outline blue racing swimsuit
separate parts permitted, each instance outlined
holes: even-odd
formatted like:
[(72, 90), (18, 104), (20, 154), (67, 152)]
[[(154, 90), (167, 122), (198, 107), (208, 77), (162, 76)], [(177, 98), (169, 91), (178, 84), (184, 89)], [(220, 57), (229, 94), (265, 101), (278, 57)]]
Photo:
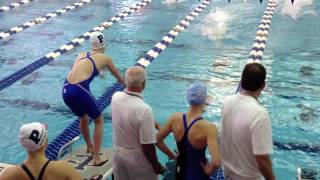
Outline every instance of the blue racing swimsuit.
[(193, 120), (189, 127), (187, 125), (187, 121), (186, 114), (183, 114), (184, 134), (182, 139), (178, 142), (177, 143), (179, 154), (177, 161), (176, 170), (175, 177), (176, 175), (176, 180), (208, 180), (209, 176), (204, 172), (202, 167), (199, 162), (201, 162), (205, 164), (206, 162), (205, 152), (207, 147), (207, 144), (204, 148), (200, 149), (195, 149), (189, 141), (188, 138), (188, 133), (192, 126), (197, 122), (202, 119), (204, 119), (202, 117), (196, 118), (198, 119)]
[(90, 91), (90, 89), (89, 85), (96, 75), (97, 76), (99, 73), (94, 61), (90, 56), (90, 55), (89, 51), (84, 58), (80, 59), (80, 61), (83, 60), (90, 60), (93, 65), (93, 72), (89, 78), (85, 80), (78, 83), (74, 84), (69, 83), (67, 79), (65, 80), (62, 92), (64, 102), (73, 112), (76, 116), (81, 117), (85, 114), (87, 114), (90, 118), (95, 119), (101, 114), (101, 112), (97, 104), (97, 102), (95, 98)]

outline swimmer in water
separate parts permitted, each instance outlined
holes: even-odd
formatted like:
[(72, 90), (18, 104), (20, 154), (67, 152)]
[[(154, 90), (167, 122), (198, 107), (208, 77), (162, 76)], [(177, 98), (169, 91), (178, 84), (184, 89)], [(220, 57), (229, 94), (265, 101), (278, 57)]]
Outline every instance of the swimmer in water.
[[(92, 50), (91, 52), (80, 52), (75, 62), (64, 83), (62, 93), (63, 99), (66, 105), (72, 110), (74, 114), (80, 118), (80, 130), (87, 145), (87, 153), (93, 153), (93, 165), (102, 165), (109, 159), (100, 157), (99, 153), (103, 136), (104, 122), (104, 118), (95, 98), (90, 91), (89, 85), (94, 78), (101, 73), (104, 69), (108, 69), (120, 83), (125, 84), (124, 79), (119, 72), (113, 63), (112, 58), (104, 54), (106, 43), (104, 35), (100, 32), (92, 32), (90, 39)], [(93, 142), (90, 137), (89, 124), (89, 117), (94, 120), (95, 126), (93, 136)]]
[(300, 73), (304, 76), (312, 76), (313, 74), (313, 70), (315, 69), (309, 66), (302, 66), (300, 69)]

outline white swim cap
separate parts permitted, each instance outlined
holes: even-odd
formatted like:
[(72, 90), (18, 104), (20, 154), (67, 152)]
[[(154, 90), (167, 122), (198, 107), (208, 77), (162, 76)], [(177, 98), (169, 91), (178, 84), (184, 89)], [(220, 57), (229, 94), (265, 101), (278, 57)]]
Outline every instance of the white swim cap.
[(47, 126), (38, 122), (32, 122), (34, 123), (30, 123), (22, 125), (20, 129), (19, 136), (20, 142), (23, 147), (28, 151), (35, 151), (39, 149), (45, 144), (47, 137)]
[(101, 32), (97, 31), (93, 32), (92, 32), (90, 36), (90, 41), (92, 49), (101, 49), (105, 47), (106, 45), (105, 37), (104, 36)]

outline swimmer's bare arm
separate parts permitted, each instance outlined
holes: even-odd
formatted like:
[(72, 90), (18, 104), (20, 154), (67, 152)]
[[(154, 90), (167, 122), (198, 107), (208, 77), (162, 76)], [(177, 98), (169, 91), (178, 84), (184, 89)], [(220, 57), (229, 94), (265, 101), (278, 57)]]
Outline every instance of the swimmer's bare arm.
[(174, 115), (170, 117), (170, 118), (164, 126), (165, 127), (160, 128), (157, 134), (157, 147), (171, 159), (177, 159), (177, 155), (173, 152), (171, 150), (163, 141), (173, 130), (172, 129), (172, 122), (175, 117), (175, 115)]
[(70, 180), (81, 180), (83, 179), (80, 175), (75, 169), (75, 168), (71, 166), (68, 162), (64, 161), (56, 161), (53, 168), (57, 169), (53, 172), (56, 174), (64, 175), (65, 179)]
[(202, 166), (205, 173), (209, 175), (212, 175), (213, 171), (214, 172), (220, 167), (221, 163), (219, 148), (218, 143), (218, 137), (217, 128), (212, 124), (208, 124), (207, 129), (206, 127), (207, 135), (207, 143), (210, 154), (212, 158), (211, 162), (207, 162), (206, 164), (201, 163), (201, 167)]
[(115, 66), (111, 58), (106, 56), (105, 59), (105, 67), (109, 68), (108, 69), (114, 76), (118, 81), (124, 85), (125, 85), (125, 81), (123, 77)]
[(13, 166), (15, 167), (9, 167), (4, 170), (3, 171), (1, 175), (0, 174), (0, 179), (3, 180), (7, 180), (18, 179), (19, 177), (20, 175), (21, 177), (21, 173), (18, 172), (18, 168), (21, 168), (17, 166)]

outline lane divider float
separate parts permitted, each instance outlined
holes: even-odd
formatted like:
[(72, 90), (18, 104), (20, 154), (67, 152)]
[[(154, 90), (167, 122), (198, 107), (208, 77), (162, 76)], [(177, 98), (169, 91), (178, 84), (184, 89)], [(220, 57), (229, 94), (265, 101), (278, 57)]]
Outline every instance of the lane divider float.
[[(257, 63), (261, 63), (261, 62), (264, 52), (271, 25), (273, 16), (274, 13), (277, 5), (277, 0), (269, 0), (265, 11), (263, 15), (257, 31), (255, 40), (249, 55), (249, 58), (246, 64), (255, 62)], [(236, 92), (240, 91), (241, 87), (239, 82), (237, 89), (236, 88)]]
[(266, 45), (267, 39), (269, 34), (270, 26), (271, 28), (272, 19), (274, 12), (276, 8), (277, 2), (276, 0), (269, 0), (265, 11), (262, 17), (262, 19), (259, 26), (254, 43), (251, 50), (249, 58), (248, 63), (256, 62), (256, 61), (260, 62), (262, 59)]
[(0, 7), (0, 13), (1, 13), (5, 11), (7, 11), (14, 8), (30, 3), (34, 1), (35, 0), (21, 0), (21, 1), (13, 3), (12, 4)]
[(1, 32), (0, 33), (0, 40), (6, 39), (12, 35), (22, 31), (28, 28), (44, 22), (54, 17), (58, 16), (67, 12), (71, 10), (76, 9), (80, 7), (93, 1), (94, 0), (82, 0), (79, 2), (77, 2), (72, 5), (66, 6), (65, 8), (59, 9), (53, 12), (52, 12), (40, 17), (38, 17), (34, 19), (24, 23), (24, 24), (14, 27), (7, 31)]

